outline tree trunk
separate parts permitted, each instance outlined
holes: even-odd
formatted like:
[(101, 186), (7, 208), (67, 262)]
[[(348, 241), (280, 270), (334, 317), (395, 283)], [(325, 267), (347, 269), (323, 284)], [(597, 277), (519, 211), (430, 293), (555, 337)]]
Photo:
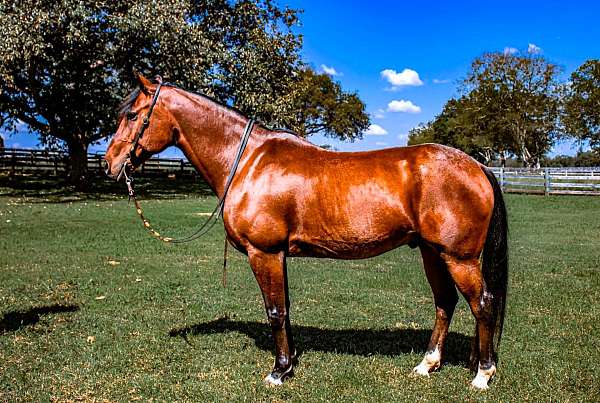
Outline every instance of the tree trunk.
[(79, 190), (85, 190), (88, 184), (87, 153), (88, 144), (81, 135), (77, 135), (73, 138), (68, 140), (67, 144), (69, 156), (69, 163), (68, 182)]

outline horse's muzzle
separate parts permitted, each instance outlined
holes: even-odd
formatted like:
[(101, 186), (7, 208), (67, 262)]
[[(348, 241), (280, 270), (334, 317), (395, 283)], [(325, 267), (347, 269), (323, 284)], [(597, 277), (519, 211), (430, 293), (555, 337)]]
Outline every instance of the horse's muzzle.
[(126, 168), (126, 164), (125, 162), (121, 164), (116, 164), (115, 167), (118, 167), (118, 170), (113, 170), (111, 166), (111, 164), (108, 160), (104, 160), (104, 170), (106, 174), (109, 178), (114, 179), (118, 182), (122, 176), (124, 172), (123, 172)]

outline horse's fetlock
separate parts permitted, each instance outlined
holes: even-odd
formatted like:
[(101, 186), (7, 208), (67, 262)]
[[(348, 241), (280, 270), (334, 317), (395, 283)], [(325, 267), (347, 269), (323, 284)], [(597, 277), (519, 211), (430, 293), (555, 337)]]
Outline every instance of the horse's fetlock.
[(285, 369), (289, 368), (292, 364), (292, 361), (291, 356), (281, 355), (277, 357), (276, 368)]

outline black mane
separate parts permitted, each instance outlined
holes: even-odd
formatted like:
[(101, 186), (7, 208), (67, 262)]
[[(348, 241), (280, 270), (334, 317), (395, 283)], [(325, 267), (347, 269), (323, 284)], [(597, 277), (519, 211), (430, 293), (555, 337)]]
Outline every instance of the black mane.
[(139, 88), (136, 88), (125, 98), (119, 106), (118, 109), (118, 114), (119, 120), (126, 114), (130, 111), (133, 105), (133, 104), (139, 95), (141, 91)]

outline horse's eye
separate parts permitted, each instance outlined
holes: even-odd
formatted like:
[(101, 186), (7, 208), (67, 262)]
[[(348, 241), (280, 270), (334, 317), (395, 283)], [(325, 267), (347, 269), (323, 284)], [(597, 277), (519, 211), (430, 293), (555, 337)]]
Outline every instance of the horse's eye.
[(136, 120), (138, 115), (136, 114), (138, 113), (132, 112), (128, 112), (127, 115), (127, 119), (131, 121), (135, 121)]

